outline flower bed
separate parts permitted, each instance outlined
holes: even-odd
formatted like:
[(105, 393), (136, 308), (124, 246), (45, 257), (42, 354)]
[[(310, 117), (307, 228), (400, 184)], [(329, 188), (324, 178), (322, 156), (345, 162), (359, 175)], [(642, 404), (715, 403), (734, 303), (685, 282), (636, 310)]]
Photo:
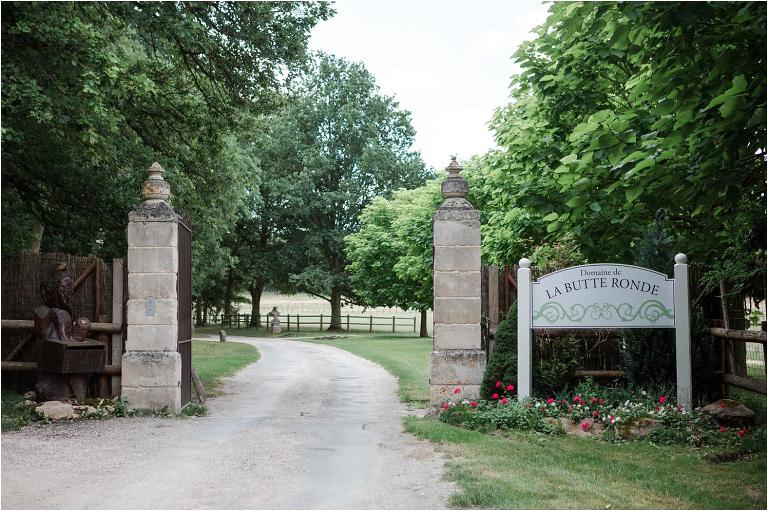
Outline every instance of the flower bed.
[(566, 395), (551, 396), (545, 399), (532, 398), (519, 403), (513, 385), (498, 381), (491, 399), (474, 401), (461, 397), (461, 388), (455, 389), (453, 398), (442, 404), (439, 421), (470, 429), (485, 431), (511, 429), (529, 430), (549, 434), (563, 434), (568, 433), (598, 437), (607, 441), (625, 441), (643, 438), (658, 443), (720, 446), (752, 451), (765, 448), (765, 430), (744, 425), (734, 427), (716, 424), (710, 414), (696, 410), (689, 412), (677, 405), (665, 394), (653, 394), (642, 391), (633, 393), (626, 389), (602, 389), (589, 380)]

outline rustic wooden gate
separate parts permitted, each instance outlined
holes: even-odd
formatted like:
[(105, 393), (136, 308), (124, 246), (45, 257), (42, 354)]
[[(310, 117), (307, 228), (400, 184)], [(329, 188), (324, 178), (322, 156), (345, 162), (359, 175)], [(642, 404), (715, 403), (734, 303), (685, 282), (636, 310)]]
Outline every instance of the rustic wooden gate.
[(177, 245), (178, 253), (178, 266), (177, 287), (178, 309), (177, 313), (178, 325), (178, 336), (177, 349), (181, 356), (182, 367), (181, 372), (181, 403), (183, 407), (191, 401), (192, 375), (192, 284), (191, 261), (191, 240), (192, 234), (188, 215), (183, 213), (179, 216)]

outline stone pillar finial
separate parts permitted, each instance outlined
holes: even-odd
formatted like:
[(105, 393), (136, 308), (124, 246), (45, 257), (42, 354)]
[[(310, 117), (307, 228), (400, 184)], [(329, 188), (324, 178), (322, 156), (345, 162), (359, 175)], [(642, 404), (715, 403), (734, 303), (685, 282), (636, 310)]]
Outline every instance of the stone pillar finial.
[(170, 185), (163, 179), (162, 174), (166, 172), (158, 162), (154, 162), (148, 170), (149, 177), (144, 182), (142, 188), (142, 197), (145, 202), (151, 202), (166, 201), (170, 195)]
[(457, 161), (456, 156), (452, 156), (450, 164), (445, 168), (449, 175), (442, 184), (441, 188), (443, 196), (447, 199), (452, 198), (464, 198), (467, 196), (469, 186), (465, 179), (461, 176), (459, 174), (463, 168)]

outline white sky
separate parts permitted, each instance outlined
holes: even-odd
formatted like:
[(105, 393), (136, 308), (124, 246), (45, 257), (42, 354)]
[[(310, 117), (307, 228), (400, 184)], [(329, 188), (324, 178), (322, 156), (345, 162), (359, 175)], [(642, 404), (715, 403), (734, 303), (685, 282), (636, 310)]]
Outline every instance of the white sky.
[(315, 27), (310, 42), (310, 48), (364, 63), (375, 78), (383, 93), (396, 97), (402, 109), (410, 110), (416, 133), (414, 148), (420, 151), (427, 165), (440, 170), (447, 165), (453, 153), (461, 159), (484, 152), (495, 145), (492, 134), (486, 126), (495, 108), (507, 103), (510, 76), (521, 71), (510, 59), (521, 42), (533, 37), (530, 31), (546, 19), (548, 7), (540, 2), (522, 1), (340, 1), (334, 3), (337, 15)]

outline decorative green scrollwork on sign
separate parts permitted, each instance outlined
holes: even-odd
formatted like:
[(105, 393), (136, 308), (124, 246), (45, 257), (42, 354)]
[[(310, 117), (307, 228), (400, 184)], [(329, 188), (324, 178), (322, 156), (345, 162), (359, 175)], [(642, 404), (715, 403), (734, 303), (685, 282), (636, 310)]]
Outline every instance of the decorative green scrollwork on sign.
[(566, 308), (559, 303), (552, 301), (545, 302), (539, 309), (533, 313), (533, 320), (544, 320), (551, 324), (564, 320), (581, 323), (588, 314), (590, 320), (609, 320), (614, 319), (614, 315), (623, 322), (629, 322), (639, 319), (645, 320), (653, 324), (663, 317), (674, 319), (674, 311), (666, 307), (659, 300), (647, 300), (637, 307), (624, 302), (618, 305), (606, 303), (602, 305), (595, 303), (589, 305), (575, 304)]

